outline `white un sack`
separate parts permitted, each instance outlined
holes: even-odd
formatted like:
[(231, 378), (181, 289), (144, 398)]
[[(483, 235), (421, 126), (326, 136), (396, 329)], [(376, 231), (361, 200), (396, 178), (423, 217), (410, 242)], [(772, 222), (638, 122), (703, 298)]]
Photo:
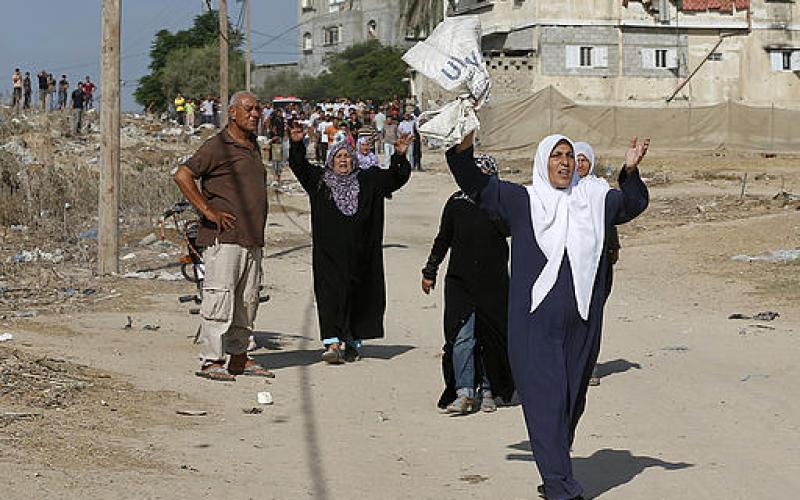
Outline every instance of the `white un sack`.
[(424, 136), (442, 142), (446, 148), (460, 142), (469, 133), (479, 128), (479, 123), (475, 113), (490, 97), (491, 81), (480, 49), (481, 31), (480, 21), (477, 16), (460, 16), (453, 18), (447, 18), (439, 24), (427, 39), (418, 43), (404, 54), (403, 60), (413, 68), (434, 81), (447, 91), (455, 91), (461, 89), (465, 91), (454, 101), (437, 110), (423, 113), (418, 120), (420, 133)]

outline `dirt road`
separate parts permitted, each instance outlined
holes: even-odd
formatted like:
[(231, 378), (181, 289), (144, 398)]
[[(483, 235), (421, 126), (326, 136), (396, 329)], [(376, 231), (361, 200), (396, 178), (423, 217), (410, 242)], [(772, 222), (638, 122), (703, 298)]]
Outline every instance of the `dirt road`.
[[(307, 209), (304, 196), (282, 196), (287, 212), (272, 204), (266, 280), (272, 300), (259, 311), (256, 358), (278, 374), (274, 381), (240, 378), (236, 383), (220, 384), (195, 378), (197, 348), (190, 343), (197, 322), (175, 298), (189, 291), (189, 284), (119, 280), (120, 296), (74, 313), (3, 321), (0, 330), (14, 332), (14, 341), (0, 345), (0, 359), (14, 360), (0, 394), (0, 412), (34, 412), (33, 417), (0, 419), (0, 481), (3, 499), (54, 498), (408, 499), (532, 499), (540, 481), (532, 459), (520, 407), (503, 408), (497, 413), (455, 417), (440, 414), (435, 405), (441, 386), (439, 356), (442, 339), (442, 290), (425, 297), (419, 290), (420, 273), (436, 231), (440, 209), (455, 186), (442, 168), (414, 175), (409, 185), (388, 202), (385, 258), (388, 283), (387, 338), (364, 347), (364, 360), (344, 366), (322, 366), (311, 283)], [(590, 391), (587, 411), (579, 428), (573, 455), (576, 474), (591, 499), (672, 499), (791, 498), (800, 488), (800, 403), (796, 397), (800, 373), (799, 264), (742, 263), (729, 257), (800, 247), (800, 212), (793, 206), (737, 202), (738, 177), (695, 178), (688, 169), (679, 169), (668, 182), (654, 182), (650, 212), (621, 231), (623, 249), (609, 305), (600, 362), (602, 384)], [(772, 322), (727, 319), (734, 312), (750, 314), (770, 309), (781, 315)], [(752, 185), (753, 193), (772, 194), (778, 186), (765, 181)], [(268, 390), (276, 402), (270, 406), (257, 405), (256, 394)], [(206, 416), (177, 416), (177, 410), (203, 410)], [(10, 371), (29, 373), (32, 377), (11, 378)], [(141, 330), (145, 324), (159, 325), (158, 331)], [(257, 406), (263, 414), (244, 413)], [(124, 329), (130, 314), (134, 327)], [(20, 379), (31, 386), (22, 392)]]

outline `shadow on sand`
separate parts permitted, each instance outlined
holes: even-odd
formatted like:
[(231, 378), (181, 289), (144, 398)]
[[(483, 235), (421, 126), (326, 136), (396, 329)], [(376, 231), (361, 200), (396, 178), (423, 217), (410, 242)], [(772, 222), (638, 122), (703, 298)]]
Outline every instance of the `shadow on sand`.
[[(659, 467), (669, 471), (680, 470), (692, 467), (694, 464), (683, 462), (669, 462), (654, 457), (633, 455), (629, 450), (617, 450), (605, 448), (597, 451), (588, 457), (573, 457), (572, 462), (574, 475), (583, 486), (585, 491), (584, 496), (588, 498), (593, 498), (631, 481), (638, 475), (648, 468)], [(533, 461), (533, 455), (528, 440), (508, 446), (509, 448), (528, 453), (509, 453), (506, 460)]]
[[(284, 350), (279, 339), (287, 336), (270, 332), (259, 332), (253, 336), (256, 344), (267, 349), (274, 350), (279, 352), (250, 355), (259, 363), (273, 371), (285, 368), (307, 366), (321, 362), (322, 346), (314, 349), (298, 349)], [(362, 359), (369, 359), (390, 360), (415, 348), (408, 345), (365, 345), (360, 350)]]
[(619, 373), (623, 373), (633, 369), (639, 370), (642, 368), (640, 364), (623, 359), (614, 359), (616, 360), (607, 361), (600, 363), (598, 363), (596, 367), (598, 376), (602, 378)]

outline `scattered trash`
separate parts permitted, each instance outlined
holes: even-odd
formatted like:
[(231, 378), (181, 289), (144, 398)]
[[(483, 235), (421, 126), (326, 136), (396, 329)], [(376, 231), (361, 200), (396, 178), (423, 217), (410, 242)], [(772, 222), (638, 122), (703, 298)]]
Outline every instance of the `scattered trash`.
[(107, 406), (109, 405), (107, 401), (103, 400), (100, 401), (101, 406)]
[(13, 334), (6, 332), (7, 333), (0, 334), (0, 343), (3, 342), (7, 342), (13, 340), (14, 338)]
[(800, 249), (795, 249), (791, 250), (778, 250), (765, 254), (755, 256), (743, 255), (738, 255), (731, 257), (732, 260), (746, 262), (762, 262), (781, 263), (792, 262), (800, 259)]
[(774, 195), (772, 199), (775, 200), (781, 199), (785, 201), (795, 201), (800, 200), (800, 195), (793, 194), (786, 191), (780, 191), (780, 192), (775, 195)]
[(127, 316), (127, 324), (122, 328), (125, 329), (131, 329), (133, 325), (133, 319), (131, 316)]
[(180, 467), (181, 470), (187, 470), (193, 472), (199, 472), (199, 470), (193, 467), (186, 464), (182, 464)]
[(6, 263), (26, 263), (42, 261), (47, 261), (56, 264), (63, 262), (64, 258), (63, 250), (57, 249), (52, 252), (44, 252), (37, 247), (32, 251), (25, 250), (18, 254), (7, 258)]
[(381, 411), (377, 411), (377, 421), (380, 423), (382, 423), (389, 420), (389, 417), (384, 414), (385, 413)]
[(781, 316), (779, 313), (771, 311), (763, 311), (765, 312), (760, 312), (752, 316), (745, 315), (740, 313), (734, 313), (729, 316), (728, 319), (755, 320), (758, 321), (772, 321)]
[(1, 145), (0, 144), (0, 149), (9, 153), (14, 156), (17, 161), (25, 166), (33, 164), (35, 160), (32, 153), (26, 146), (22, 140), (18, 139)]
[(178, 410), (177, 409), (176, 414), (186, 416), (205, 416), (207, 415), (207, 411), (199, 410)]
[(183, 279), (183, 277), (180, 272), (174, 273), (170, 273), (166, 271), (161, 271), (158, 273), (151, 271), (138, 271), (134, 272), (130, 272), (123, 275), (124, 278), (148, 279), (150, 280), (155, 279), (163, 281), (179, 281)]
[(759, 321), (772, 321), (781, 315), (777, 312), (769, 311), (764, 311), (766, 312), (761, 312), (752, 317), (753, 319)]
[(139, 241), (139, 246), (147, 246), (152, 244), (159, 240), (158, 239), (156, 235), (152, 233), (150, 233)]
[(96, 240), (98, 237), (98, 231), (96, 228), (92, 228), (92, 229), (78, 233), (78, 237), (81, 239), (92, 239)]
[(83, 290), (82, 293), (85, 296), (89, 296), (97, 294), (97, 290), (92, 288), (87, 288)]
[(666, 351), (681, 352), (685, 352), (690, 350), (689, 347), (683, 345), (680, 345), (676, 346), (669, 346), (663, 347), (659, 350)]
[(156, 331), (160, 329), (160, 325), (156, 325), (146, 324), (142, 327), (142, 330), (149, 331)]
[(1, 415), (3, 419), (14, 420), (30, 420), (39, 418), (43, 417), (41, 413), (25, 412), (5, 412)]
[(135, 253), (128, 253), (120, 258), (120, 260), (124, 260), (125, 261), (135, 259), (136, 257)]
[(269, 405), (273, 404), (273, 398), (270, 392), (259, 392), (257, 395), (257, 400), (259, 404), (265, 405)]
[(243, 413), (246, 414), (251, 414), (251, 415), (264, 413), (262, 408), (255, 407), (251, 407), (253, 408), (248, 408), (242, 409)]
[(15, 312), (11, 314), (11, 317), (18, 318), (28, 318), (37, 317), (40, 313), (36, 310), (31, 310), (27, 311), (23, 311)]
[(472, 474), (470, 475), (465, 475), (460, 477), (459, 479), (464, 482), (471, 484), (477, 484), (488, 480), (490, 478), (488, 477), (476, 474)]

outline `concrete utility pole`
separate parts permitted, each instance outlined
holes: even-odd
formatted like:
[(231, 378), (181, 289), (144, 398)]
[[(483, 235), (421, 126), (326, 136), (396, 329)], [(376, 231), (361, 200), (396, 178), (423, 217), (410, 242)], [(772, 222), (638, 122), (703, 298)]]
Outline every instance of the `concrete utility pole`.
[(101, 64), (101, 101), (100, 118), (101, 140), (101, 164), (99, 198), (98, 255), (98, 272), (102, 274), (117, 273), (119, 269), (119, 243), (118, 234), (120, 171), (120, 40), (121, 0), (103, 0)]
[(246, 90), (251, 92), (251, 42), (250, 19), (251, 21), (250, 12), (250, 0), (244, 0), (244, 4), (246, 24), (246, 63), (245, 70)]
[(220, 66), (220, 90), (219, 95), (220, 99), (219, 108), (220, 126), (224, 128), (227, 124), (228, 120), (228, 102), (229, 98), (228, 65), (228, 38), (227, 0), (219, 0), (219, 24)]

